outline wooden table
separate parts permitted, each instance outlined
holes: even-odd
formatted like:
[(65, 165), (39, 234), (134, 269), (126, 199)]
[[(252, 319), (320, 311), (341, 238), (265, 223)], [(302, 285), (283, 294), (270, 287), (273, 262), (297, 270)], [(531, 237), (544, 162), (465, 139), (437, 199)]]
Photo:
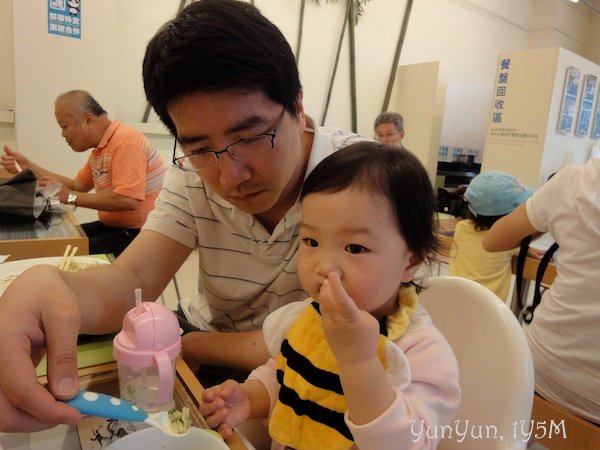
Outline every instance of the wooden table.
[(7, 261), (50, 256), (63, 256), (67, 244), (78, 247), (77, 255), (87, 255), (89, 251), (89, 240), (85, 233), (79, 225), (74, 215), (70, 211), (50, 214), (47, 221), (37, 220), (33, 221), (15, 220), (4, 217), (0, 218), (0, 255), (10, 255)]
[(0, 167), (0, 180), (3, 180), (12, 178), (13, 174), (11, 174), (2, 167)]
[(452, 237), (456, 226), (456, 223), (462, 219), (460, 219), (447, 215), (443, 215), (445, 216), (440, 217), (436, 220), (438, 228), (437, 233), (442, 234)]

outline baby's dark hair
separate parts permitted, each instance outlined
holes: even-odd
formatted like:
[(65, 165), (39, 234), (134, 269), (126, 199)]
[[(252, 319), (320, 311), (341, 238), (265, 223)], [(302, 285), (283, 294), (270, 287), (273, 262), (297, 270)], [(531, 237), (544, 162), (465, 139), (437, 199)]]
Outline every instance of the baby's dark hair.
[(484, 216), (480, 215), (476, 216), (466, 207), (467, 218), (471, 220), (474, 224), (475, 231), (482, 231), (489, 230), (495, 222), (505, 215), (493, 216)]
[(339, 192), (351, 186), (363, 188), (373, 194), (379, 194), (388, 199), (400, 233), (406, 241), (409, 248), (424, 262), (439, 248), (435, 233), (434, 214), (435, 208), (435, 198), (432, 186), (425, 168), (413, 153), (405, 149), (369, 141), (364, 141), (347, 146), (332, 154), (319, 163), (306, 179), (301, 192), (301, 200), (310, 194), (321, 192)]

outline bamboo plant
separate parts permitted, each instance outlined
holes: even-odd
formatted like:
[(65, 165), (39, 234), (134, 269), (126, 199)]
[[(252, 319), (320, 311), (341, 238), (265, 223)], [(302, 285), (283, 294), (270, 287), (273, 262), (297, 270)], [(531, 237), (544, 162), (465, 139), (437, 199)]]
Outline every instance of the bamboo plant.
[[(348, 29), (349, 41), (349, 59), (350, 87), (352, 122), (352, 131), (357, 132), (357, 107), (356, 84), (356, 53), (354, 33), (354, 27), (358, 24), (358, 19), (364, 12), (364, 8), (369, 0), (347, 0), (347, 5), (339, 40), (327, 94), (326, 101), (321, 122), (321, 126), (325, 123), (338, 66), (342, 46), (345, 36), (346, 29)], [(301, 0), (301, 12), (299, 26), (296, 59), (298, 61), (299, 57), (304, 17), (304, 12), (305, 0)], [(318, 5), (321, 6), (321, 0), (315, 0)], [(324, 0), (327, 4), (329, 0)]]

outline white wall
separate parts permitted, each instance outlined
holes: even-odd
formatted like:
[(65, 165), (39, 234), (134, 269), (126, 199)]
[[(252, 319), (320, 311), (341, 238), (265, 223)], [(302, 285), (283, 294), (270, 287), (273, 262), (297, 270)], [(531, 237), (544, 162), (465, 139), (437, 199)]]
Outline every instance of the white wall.
[(84, 2), (82, 7), (81, 40), (47, 33), (47, 3), (36, 0), (19, 0), (13, 2), (13, 30), (15, 89), (16, 104), (15, 113), (15, 125), (17, 141), (21, 150), (41, 164), (71, 174), (86, 160), (86, 155), (75, 155), (62, 138), (54, 116), (54, 101), (57, 95), (65, 91), (79, 88), (91, 91), (103, 107), (114, 114), (116, 102), (115, 86), (116, 46), (115, 1)]
[(173, 0), (164, 0), (149, 2), (145, 0), (116, 0), (116, 44), (117, 48), (116, 57), (116, 97), (127, 101), (117, 101), (116, 117), (122, 120), (134, 122), (141, 122), (145, 111), (146, 101), (142, 79), (142, 64), (145, 48), (149, 40), (163, 23), (176, 15), (180, 2)]
[[(33, 0), (0, 0), (0, 56), (5, 64), (0, 65), (0, 112), (17, 108), (17, 140), (22, 151), (40, 151), (44, 161), (55, 164), (58, 157), (61, 167), (76, 167), (78, 161), (59, 137), (52, 111), (53, 99), (58, 92), (77, 87), (88, 88), (109, 112), (110, 116), (128, 122), (140, 122), (146, 105), (141, 82), (141, 63), (147, 40), (163, 22), (173, 17), (179, 5), (179, 0), (107, 0), (83, 3), (83, 37), (82, 41), (46, 35), (46, 3)], [(437, 61), (447, 67), (448, 89), (440, 142), (469, 148), (480, 146), (486, 131), (479, 115), (489, 109), (497, 54), (535, 47), (562, 46), (600, 63), (600, 15), (593, 13), (583, 5), (573, 5), (564, 0), (415, 0), (399, 64), (406, 65)], [(392, 60), (407, 0), (376, 0), (368, 3), (356, 29), (358, 74), (358, 131), (371, 137), (373, 119), (381, 110)], [(304, 32), (299, 65), (307, 112), (320, 122), (346, 2), (307, 1)], [(346, 39), (326, 123), (350, 129), (348, 52)], [(256, 0), (256, 5), (281, 28), (295, 50), (296, 46), (300, 0)], [(170, 150), (170, 142), (160, 127), (149, 136), (163, 151), (165, 158)], [(0, 125), (0, 143), (10, 140), (10, 125)], [(15, 49), (15, 67), (10, 67), (12, 45)], [(409, 115), (411, 111), (398, 111)]]
[(91, 91), (103, 107), (114, 117), (116, 108), (116, 79), (115, 72), (117, 48), (116, 44), (117, 34), (115, 17), (116, 9), (116, 0), (104, 0), (100, 2), (82, 2), (81, 40), (47, 33), (48, 17), (47, 3), (36, 0), (19, 0), (12, 3), (13, 13), (14, 75), (15, 85), (15, 131), (19, 150), (44, 167), (66, 175), (74, 175), (87, 159), (87, 153), (77, 154), (70, 149), (62, 137), (54, 116), (54, 100), (58, 94), (73, 89), (85, 89)]
[(16, 139), (14, 129), (14, 114), (13, 112), (15, 103), (14, 82), (14, 73), (12, 28), (12, 4), (11, 0), (0, 0), (0, 61), (3, 61), (0, 65), (0, 152), (4, 144), (14, 146)]

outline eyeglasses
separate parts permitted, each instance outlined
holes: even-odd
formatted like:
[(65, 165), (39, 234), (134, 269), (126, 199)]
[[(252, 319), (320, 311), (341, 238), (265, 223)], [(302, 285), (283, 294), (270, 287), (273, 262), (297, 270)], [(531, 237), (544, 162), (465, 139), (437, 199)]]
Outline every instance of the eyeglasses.
[(195, 172), (217, 167), (220, 159), (220, 155), (226, 152), (235, 160), (246, 161), (260, 156), (274, 148), (274, 141), (282, 123), (285, 111), (284, 107), (274, 127), (272, 132), (265, 132), (248, 138), (242, 139), (218, 151), (193, 151), (188, 155), (182, 155), (182, 150), (178, 148), (176, 139), (174, 143), (172, 163), (182, 170), (187, 171)]

